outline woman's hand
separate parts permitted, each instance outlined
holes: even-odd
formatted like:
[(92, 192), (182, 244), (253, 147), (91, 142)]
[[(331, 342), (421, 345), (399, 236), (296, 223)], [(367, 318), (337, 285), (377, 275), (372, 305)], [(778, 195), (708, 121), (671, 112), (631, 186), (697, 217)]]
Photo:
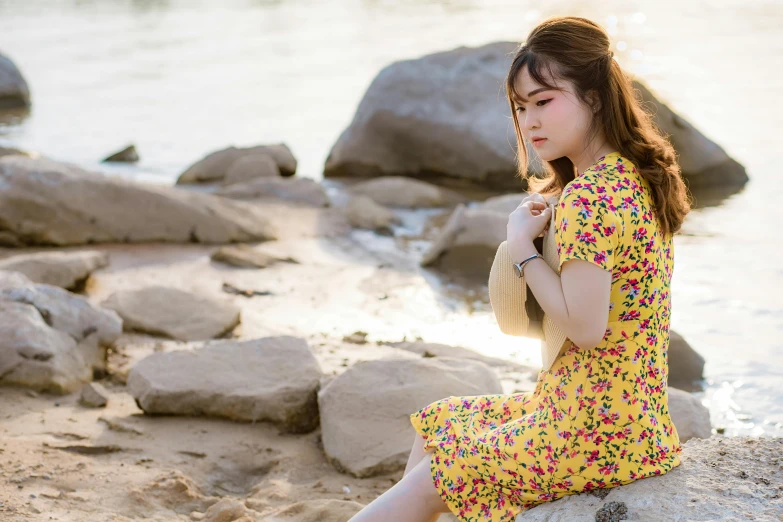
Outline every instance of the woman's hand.
[(536, 252), (533, 240), (543, 234), (549, 224), (552, 210), (545, 199), (539, 194), (529, 194), (509, 216), (507, 227), (507, 244), (509, 253), (514, 261), (518, 262)]

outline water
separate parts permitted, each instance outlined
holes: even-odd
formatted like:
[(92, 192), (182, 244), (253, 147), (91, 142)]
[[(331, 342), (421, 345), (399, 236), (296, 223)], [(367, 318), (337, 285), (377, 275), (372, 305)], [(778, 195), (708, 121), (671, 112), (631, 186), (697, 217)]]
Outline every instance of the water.
[[(717, 202), (699, 195), (700, 206), (687, 219), (684, 234), (676, 238), (672, 325), (706, 358), (706, 388), (698, 394), (711, 410), (713, 425), (726, 428), (726, 434), (783, 435), (783, 262), (777, 203), (783, 199), (777, 155), (779, 122), (783, 120), (783, 105), (779, 101), (783, 79), (783, 4), (777, 1), (724, 0), (708, 2), (610, 0), (598, 6), (571, 0), (529, 3), (490, 1), (225, 1), (82, 1), (0, 0), (0, 49), (19, 65), (31, 86), (34, 108), (25, 120), (0, 122), (0, 140), (115, 175), (151, 182), (172, 183), (185, 167), (209, 152), (226, 146), (286, 142), (300, 161), (299, 175), (319, 179), (328, 150), (351, 119), (364, 91), (380, 69), (391, 62), (465, 45), (472, 46), (500, 40), (520, 41), (534, 25), (549, 16), (567, 14), (589, 17), (608, 28), (620, 64), (648, 84), (662, 99), (746, 166), (751, 180), (743, 190)], [(444, 302), (433, 298), (429, 285), (405, 288), (414, 299), (432, 299), (448, 319), (436, 324), (424, 324), (398, 310), (402, 331), (433, 341), (460, 344), (488, 353), (536, 363), (537, 345), (498, 335), (484, 298)], [(98, 160), (133, 141), (143, 158), (138, 166), (103, 167)]]

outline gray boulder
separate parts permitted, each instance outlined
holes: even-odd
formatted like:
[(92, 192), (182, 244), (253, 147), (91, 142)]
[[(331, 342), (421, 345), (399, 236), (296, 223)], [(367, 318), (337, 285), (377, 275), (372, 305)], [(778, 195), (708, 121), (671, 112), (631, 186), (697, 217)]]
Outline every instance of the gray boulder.
[(0, 382), (60, 393), (71, 393), (92, 379), (94, 374), (105, 371), (106, 349), (121, 335), (122, 323), (116, 313), (98, 308), (82, 297), (53, 286), (33, 283), (20, 273), (0, 271), (0, 340)]
[(0, 109), (4, 109), (22, 107), (28, 107), (31, 105), (30, 96), (30, 91), (26, 81), (17, 67), (8, 57), (0, 54)]
[(267, 154), (263, 153), (255, 153), (243, 156), (233, 162), (227, 170), (223, 180), (223, 185), (229, 185), (251, 181), (260, 177), (268, 177), (275, 178), (280, 177), (280, 170), (275, 160)]
[(265, 145), (243, 148), (231, 147), (211, 153), (188, 168), (177, 180), (177, 184), (213, 182), (222, 181), (235, 162), (246, 156), (261, 154), (271, 157), (275, 162), (282, 176), (291, 176), (295, 174), (297, 166), (297, 162), (290, 149), (283, 143), (278, 144)]
[(697, 397), (685, 391), (668, 386), (668, 406), (671, 417), (676, 429), (681, 442), (685, 442), (693, 438), (708, 438), (712, 436), (709, 410), (701, 402)]
[(494, 370), (485, 364), (477, 361), (444, 357), (416, 359), (385, 359), (361, 362), (354, 365), (328, 383), (318, 394), (323, 446), (327, 457), (337, 469), (360, 478), (399, 471), (405, 467), (415, 433), (410, 423), (409, 415), (432, 402), (453, 395), (472, 395), (502, 393), (501, 384)]
[(628, 484), (589, 493), (573, 494), (551, 502), (544, 503), (522, 513), (516, 518), (517, 522), (575, 522), (616, 521), (652, 522), (669, 521), (777, 522), (783, 519), (783, 491), (781, 487), (781, 466), (783, 462), (783, 438), (762, 438), (742, 437), (720, 438), (715, 437), (707, 439), (693, 439), (684, 444), (680, 465), (661, 475), (636, 480)]
[(459, 204), (421, 258), (421, 266), (435, 266), (442, 271), (473, 279), (484, 279), (488, 276), (497, 248), (506, 238), (506, 227), (509, 217), (507, 213), (484, 209), (480, 207), (468, 208)]
[(13, 271), (22, 273), (35, 283), (41, 283), (68, 289), (72, 289), (78, 286), (89, 277), (91, 273), (100, 268), (108, 266), (109, 259), (107, 254), (97, 251), (79, 251), (77, 252), (45, 252), (13, 256), (0, 261), (0, 270)]
[(722, 147), (705, 136), (691, 124), (673, 111), (663, 102), (655, 98), (646, 86), (640, 82), (634, 80), (634, 87), (639, 90), (645, 103), (652, 106), (654, 120), (660, 129), (667, 135), (678, 154), (678, 161), (684, 175), (687, 179), (689, 188), (705, 187), (725, 185), (744, 185), (748, 180), (745, 168), (735, 160), (729, 157)]
[(453, 191), (425, 182), (400, 176), (386, 176), (354, 184), (349, 191), (354, 194), (367, 196), (380, 205), (409, 208), (430, 207), (441, 207), (452, 206), (464, 202), (468, 199)]
[[(370, 177), (396, 175), (424, 178), (457, 180), (507, 190), (527, 190), (527, 183), (517, 176), (515, 157), (516, 141), (504, 84), (512, 57), (519, 44), (515, 42), (496, 42), (473, 48), (462, 47), (413, 59), (394, 62), (381, 70), (367, 89), (351, 122), (333, 146), (325, 162), (324, 175), (330, 177)], [(642, 84), (635, 82), (648, 106), (652, 104), (658, 126), (669, 135), (678, 154), (684, 175), (693, 185), (741, 184), (748, 180), (744, 168), (730, 157), (716, 144), (654, 97)], [(534, 176), (543, 172), (541, 160), (530, 146), (528, 169)]]
[(321, 184), (311, 179), (292, 177), (287, 178), (275, 177), (259, 177), (247, 182), (234, 184), (218, 189), (215, 193), (220, 196), (226, 198), (245, 200), (273, 199), (319, 207), (329, 206), (329, 199)]
[(130, 371), (127, 382), (128, 390), (144, 413), (222, 417), (237, 421), (270, 421), (290, 432), (310, 432), (318, 426), (316, 394), (322, 374), (318, 363), (305, 340), (288, 336), (279, 336), (240, 342), (232, 341), (214, 342), (200, 349), (155, 353), (137, 363)]
[(703, 379), (703, 371), (705, 363), (704, 358), (689, 345), (682, 336), (671, 329), (667, 358), (668, 357), (669, 372), (668, 381), (671, 386), (687, 389), (693, 387), (695, 383)]
[(387, 233), (391, 231), (392, 225), (400, 222), (400, 219), (389, 209), (377, 203), (369, 197), (364, 195), (358, 195), (351, 198), (346, 208), (346, 214), (349, 222), (353, 227), (367, 229), (382, 231)]
[(328, 154), (323, 175), (331, 177), (360, 177), (398, 175), (417, 177), (449, 177), (501, 188), (520, 187), (520, 181), (514, 177), (515, 170), (513, 129), (508, 125), (509, 107), (503, 95), (502, 85), (510, 63), (510, 54), (518, 44), (500, 41), (475, 48), (463, 47), (414, 59), (395, 62), (381, 70), (369, 87), (358, 107), (351, 124), (343, 132)]
[(0, 219), (4, 227), (2, 239), (4, 243), (15, 242), (20, 245), (73, 245), (108, 242), (182, 242), (225, 243), (241, 241), (261, 241), (275, 238), (268, 218), (259, 207), (204, 194), (163, 186), (134, 184), (83, 170), (73, 165), (46, 160), (12, 155), (0, 158), (0, 181), (4, 188), (0, 193)]
[(240, 309), (231, 304), (173, 288), (158, 286), (152, 286), (137, 290), (119, 291), (108, 297), (101, 305), (116, 312), (123, 318), (125, 331), (138, 331), (185, 341), (205, 340), (219, 336), (233, 329), (240, 321)]

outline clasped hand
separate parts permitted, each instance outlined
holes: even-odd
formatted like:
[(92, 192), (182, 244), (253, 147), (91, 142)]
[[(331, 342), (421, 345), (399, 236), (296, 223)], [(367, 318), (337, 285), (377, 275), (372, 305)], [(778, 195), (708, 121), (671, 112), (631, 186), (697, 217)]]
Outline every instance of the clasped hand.
[(551, 217), (552, 210), (543, 196), (536, 193), (527, 195), (515, 210), (509, 216), (507, 227), (507, 245), (509, 253), (516, 263), (535, 252), (535, 248), (532, 245), (534, 239), (542, 235), (547, 228)]

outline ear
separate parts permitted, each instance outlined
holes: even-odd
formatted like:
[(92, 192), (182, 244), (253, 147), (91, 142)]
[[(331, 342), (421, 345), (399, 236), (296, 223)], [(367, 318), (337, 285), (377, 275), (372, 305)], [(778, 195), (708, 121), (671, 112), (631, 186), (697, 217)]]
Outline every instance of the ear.
[(593, 114), (597, 114), (601, 107), (600, 100), (598, 94), (594, 89), (588, 93), (589, 104)]

